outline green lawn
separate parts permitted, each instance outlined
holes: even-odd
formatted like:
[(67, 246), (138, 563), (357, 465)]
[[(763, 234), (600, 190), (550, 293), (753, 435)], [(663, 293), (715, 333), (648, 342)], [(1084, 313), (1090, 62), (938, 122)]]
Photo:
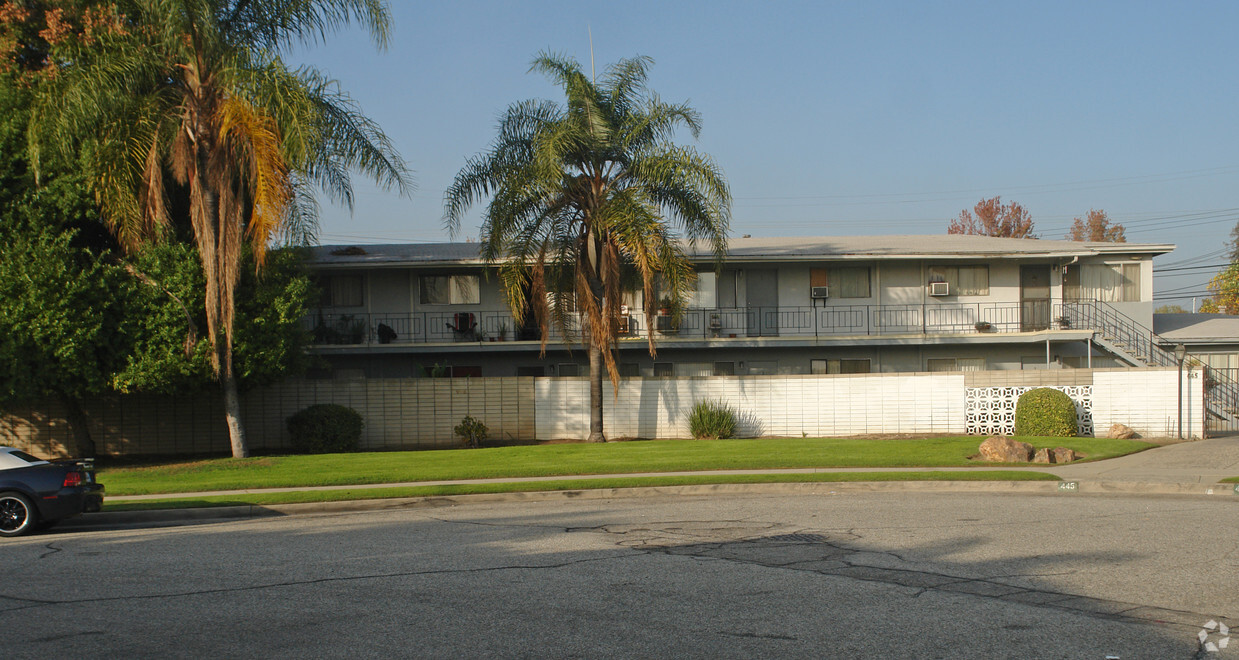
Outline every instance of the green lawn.
[(1228, 478), (1223, 480), (1223, 483), (1239, 483), (1239, 476), (1234, 477)]
[[(109, 495), (123, 495), (307, 486), (370, 484), (436, 480), (740, 469), (864, 467), (930, 467), (995, 466), (967, 459), (976, 452), (980, 437), (943, 437), (923, 439), (868, 439), (778, 438), (705, 441), (669, 440), (592, 444), (564, 444), (473, 449), (263, 457), (244, 459), (216, 459), (156, 466), (100, 469), (99, 476)], [(1140, 441), (1097, 438), (1020, 438), (1038, 447), (1067, 446), (1093, 460), (1128, 454), (1156, 446)]]
[(127, 511), (161, 509), (284, 504), (408, 497), (440, 497), (473, 494), (598, 489), (716, 484), (787, 483), (885, 481), (1058, 481), (1057, 476), (1042, 471), (980, 470), (936, 472), (860, 472), (760, 475), (710, 475), (607, 478), (408, 487), (393, 487), (320, 491), (303, 491), (118, 502), (105, 504), (105, 511)]

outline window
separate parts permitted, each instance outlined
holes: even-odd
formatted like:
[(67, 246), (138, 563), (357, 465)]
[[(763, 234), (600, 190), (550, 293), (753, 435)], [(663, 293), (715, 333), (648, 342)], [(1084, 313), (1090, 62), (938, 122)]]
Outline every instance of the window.
[(1095, 300), (1105, 302), (1139, 302), (1141, 298), (1140, 284), (1141, 276), (1141, 268), (1139, 263), (1125, 263), (1123, 264), (1087, 264), (1077, 267), (1068, 267), (1066, 272), (1064, 298), (1076, 300)]
[(364, 305), (363, 293), (364, 281), (362, 275), (332, 275), (320, 278), (321, 292), (320, 305), (324, 307), (360, 307)]
[(480, 366), (464, 365), (456, 365), (452, 367), (452, 378), (478, 378), (482, 377), (482, 370)]
[(623, 378), (636, 378), (641, 376), (639, 365), (636, 363), (620, 363), (618, 366), (619, 375)]
[(674, 369), (675, 376), (680, 377), (708, 377), (713, 375), (713, 364), (708, 362), (702, 363), (682, 362), (684, 363), (676, 363)]
[(579, 365), (574, 363), (560, 363), (557, 368), (557, 374), (561, 377), (574, 377), (579, 376)]
[(749, 375), (776, 375), (778, 372), (778, 361), (751, 361), (747, 363)]
[(984, 358), (928, 358), (926, 362), (926, 371), (931, 372), (976, 371), (982, 371), (986, 369), (986, 362)]
[(984, 371), (987, 367), (985, 358), (957, 358), (956, 362), (959, 371)]
[(735, 375), (735, 363), (733, 362), (716, 361), (714, 364), (713, 375), (716, 376), (731, 376)]
[(420, 303), (426, 305), (473, 304), (479, 304), (480, 300), (479, 287), (479, 275), (438, 275), (436, 276), (421, 276), (420, 281)]
[(545, 376), (545, 367), (540, 365), (536, 366), (518, 366), (516, 370), (516, 377), (541, 377)]
[(811, 364), (811, 374), (850, 374), (871, 373), (870, 359), (812, 359)]
[(810, 272), (811, 282), (811, 287), (829, 287), (830, 297), (835, 298), (870, 298), (870, 269), (866, 267), (836, 267), (834, 268), (812, 268)]
[(737, 307), (737, 270), (724, 270), (717, 279), (717, 292), (716, 303), (719, 308), (729, 309)]
[[(1090, 362), (1088, 356), (1063, 356), (1058, 359), (1065, 367), (1072, 368), (1086, 368), (1090, 367)], [(1108, 357), (1094, 355), (1091, 360), (1091, 368), (1113, 368), (1123, 366), (1118, 359)]]
[(930, 266), (928, 273), (930, 282), (945, 282), (949, 284), (950, 294), (963, 296), (984, 295), (989, 295), (989, 275), (988, 266), (984, 265), (977, 266)]
[(653, 366), (653, 373), (654, 377), (671, 378), (674, 374), (674, 367), (673, 363), (663, 362), (655, 362)]

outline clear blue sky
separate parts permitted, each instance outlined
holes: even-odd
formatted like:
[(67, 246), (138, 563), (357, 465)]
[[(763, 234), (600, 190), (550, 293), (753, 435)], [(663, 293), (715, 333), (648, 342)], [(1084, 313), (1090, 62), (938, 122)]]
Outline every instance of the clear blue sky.
[[(415, 172), (417, 189), (410, 200), (377, 190), (358, 178), (355, 213), (324, 205), (321, 243), (443, 241), (442, 194), (466, 159), (490, 145), (498, 116), (511, 103), (530, 98), (561, 98), (543, 77), (527, 73), (531, 59), (542, 49), (570, 55), (589, 66), (591, 29), (597, 68), (637, 53), (655, 58), (649, 86), (668, 101), (688, 101), (702, 113), (704, 128), (696, 146), (718, 160), (733, 187), (733, 233), (767, 236), (943, 233), (949, 220), (984, 197), (999, 195), (1029, 208), (1041, 238), (1062, 238), (1074, 218), (1096, 207), (1126, 226), (1129, 242), (1175, 242), (1179, 249), (1158, 261), (1159, 269), (1220, 264), (1229, 232), (1239, 218), (1239, 89), (1238, 2), (592, 2), (461, 2), (393, 2), (393, 37), (389, 49), (379, 53), (358, 29), (331, 36), (329, 43), (290, 54), (292, 63), (311, 63), (335, 78), (388, 133)], [(1158, 301), (1189, 305), (1213, 270), (1166, 271), (1157, 278)], [(476, 236), (476, 220), (463, 233)]]

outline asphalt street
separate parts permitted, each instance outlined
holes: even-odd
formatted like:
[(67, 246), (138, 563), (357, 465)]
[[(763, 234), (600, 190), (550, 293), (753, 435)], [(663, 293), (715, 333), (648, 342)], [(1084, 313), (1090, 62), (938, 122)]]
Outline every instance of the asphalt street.
[[(471, 503), (432, 499), (404, 509), (205, 522), (181, 526), (65, 530), (0, 541), (0, 625), (5, 631), (2, 655), (13, 658), (74, 657), (515, 657), (1160, 658), (1239, 657), (1239, 643), (1213, 654), (1203, 650), (1198, 636), (1206, 622), (1239, 623), (1239, 506), (1231, 499), (974, 493), (832, 492), (826, 483), (819, 493)], [(1206, 641), (1221, 642), (1220, 626), (1212, 627)]]

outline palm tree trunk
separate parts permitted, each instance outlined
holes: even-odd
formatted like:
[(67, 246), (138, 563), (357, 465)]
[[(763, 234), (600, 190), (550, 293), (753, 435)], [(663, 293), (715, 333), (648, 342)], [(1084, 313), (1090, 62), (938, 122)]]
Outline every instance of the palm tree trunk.
[(223, 387), (225, 412), (231, 445), (233, 458), (245, 458), (249, 456), (249, 451), (241, 418), (241, 410), (236, 378), (229, 371), (221, 375), (221, 382)]
[(603, 430), (603, 360), (601, 348), (591, 343), (589, 347), (589, 362), (590, 372), (589, 376), (590, 390), (590, 433), (586, 442), (607, 442)]

